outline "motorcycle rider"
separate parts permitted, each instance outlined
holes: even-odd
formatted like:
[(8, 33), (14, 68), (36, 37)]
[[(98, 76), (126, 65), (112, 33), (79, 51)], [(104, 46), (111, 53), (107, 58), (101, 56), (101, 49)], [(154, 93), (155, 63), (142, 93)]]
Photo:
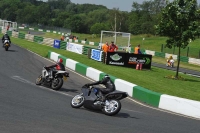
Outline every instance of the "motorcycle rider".
[(171, 54), (167, 60), (168, 67), (169, 65), (170, 67), (170, 60), (174, 59), (173, 58)]
[(3, 45), (4, 47), (4, 42), (5, 40), (9, 40), (9, 44), (11, 44), (11, 41), (9, 35), (8, 36), (7, 32), (3, 35), (2, 40)]
[[(48, 70), (49, 74), (49, 79), (52, 79), (53, 77), (53, 70), (49, 68), (54, 68), (55, 66), (56, 70), (60, 70), (65, 71), (65, 66), (61, 63), (63, 63), (63, 59), (61, 58), (59, 58), (56, 64), (46, 67), (44, 67)], [(50, 70), (49, 71), (49, 69), (50, 69)]]
[(110, 78), (109, 75), (106, 74), (102, 79), (102, 80), (91, 83), (86, 84), (85, 86), (89, 87), (89, 86), (102, 84), (107, 88), (95, 88), (98, 90), (97, 94), (96, 94), (98, 98), (97, 97), (96, 102), (97, 100), (103, 102), (105, 101), (105, 99), (103, 95), (107, 94), (115, 90), (116, 88), (115, 89), (115, 84), (113, 82)]

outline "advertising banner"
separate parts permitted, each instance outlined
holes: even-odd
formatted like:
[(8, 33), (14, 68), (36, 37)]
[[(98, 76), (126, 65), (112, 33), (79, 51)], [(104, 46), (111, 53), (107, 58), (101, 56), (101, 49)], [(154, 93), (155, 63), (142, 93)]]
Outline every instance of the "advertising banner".
[(96, 49), (92, 49), (91, 52), (91, 59), (98, 61), (102, 61), (102, 51)]
[(66, 50), (80, 54), (84, 53), (83, 52), (83, 45), (76, 44), (74, 43), (68, 42), (67, 45)]
[(60, 49), (60, 42), (62, 41), (58, 40), (54, 40), (54, 44), (53, 47), (59, 49)]
[(106, 64), (111, 65), (122, 66), (127, 67), (136, 68), (137, 63), (139, 63), (143, 64), (143, 68), (147, 69), (151, 69), (152, 55), (144, 54), (138, 54), (128, 53), (112, 52), (108, 52), (107, 55)]

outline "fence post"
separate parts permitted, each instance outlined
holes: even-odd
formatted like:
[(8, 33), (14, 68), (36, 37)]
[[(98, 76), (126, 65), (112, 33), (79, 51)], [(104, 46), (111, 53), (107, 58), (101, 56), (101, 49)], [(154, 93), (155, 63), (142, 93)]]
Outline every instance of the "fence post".
[(199, 59), (200, 57), (200, 49), (199, 51)]
[(187, 53), (187, 58), (189, 53), (189, 48), (188, 46)]
[(161, 46), (161, 52), (163, 52), (163, 43)]
[(173, 54), (175, 53), (175, 47), (174, 45)]

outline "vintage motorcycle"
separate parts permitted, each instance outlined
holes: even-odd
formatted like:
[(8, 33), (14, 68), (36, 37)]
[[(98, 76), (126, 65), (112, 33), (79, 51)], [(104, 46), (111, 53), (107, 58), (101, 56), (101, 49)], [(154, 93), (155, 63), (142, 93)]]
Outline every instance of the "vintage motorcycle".
[(5, 41), (4, 39), (3, 46), (5, 49), (5, 51), (8, 51), (8, 49), (10, 46), (10, 41), (6, 39)]
[(117, 114), (120, 111), (121, 107), (121, 102), (118, 100), (120, 100), (127, 97), (128, 95), (128, 93), (119, 91), (116, 90), (105, 95), (104, 94), (105, 101), (100, 101), (96, 100), (97, 98), (97, 96), (98, 90), (92, 86), (90, 87), (89, 87), (86, 85), (84, 85), (81, 90), (82, 90), (82, 93), (73, 97), (71, 101), (71, 107), (75, 108), (79, 108), (83, 106), (88, 109), (95, 110), (100, 110), (106, 115), (112, 116)]
[[(44, 65), (42, 72), (41, 76), (40, 74), (39, 76), (36, 80), (36, 85), (44, 85), (50, 87), (54, 90), (58, 90), (62, 87), (63, 83), (63, 79), (66, 80), (67, 80), (67, 77), (69, 77), (69, 73), (66, 71), (56, 70), (53, 68), (49, 70), (47, 70), (47, 69)], [(53, 76), (52, 80), (50, 77), (49, 79), (49, 72), (52, 71), (52, 76)]]

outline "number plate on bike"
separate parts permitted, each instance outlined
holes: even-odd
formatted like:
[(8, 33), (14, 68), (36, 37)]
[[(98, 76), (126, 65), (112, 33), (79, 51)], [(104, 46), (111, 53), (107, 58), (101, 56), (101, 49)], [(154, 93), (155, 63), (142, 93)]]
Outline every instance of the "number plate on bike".
[(62, 77), (64, 78), (62, 79), (67, 80), (67, 77), (65, 76)]

